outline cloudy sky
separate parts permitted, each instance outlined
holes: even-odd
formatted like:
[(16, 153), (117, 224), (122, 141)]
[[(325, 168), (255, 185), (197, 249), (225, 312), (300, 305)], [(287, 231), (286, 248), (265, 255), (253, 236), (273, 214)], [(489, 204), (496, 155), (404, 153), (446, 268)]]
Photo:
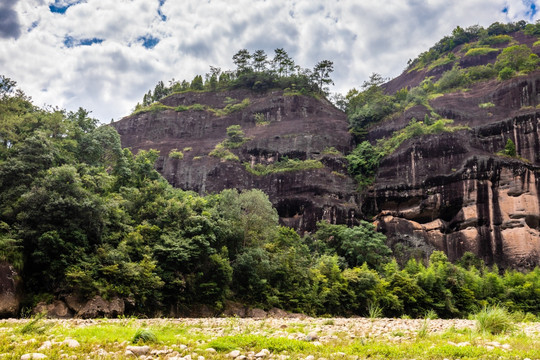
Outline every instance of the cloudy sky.
[(208, 72), (210, 65), (232, 70), (232, 55), (242, 47), (252, 51), (263, 48), (270, 56), (276, 48), (282, 47), (303, 67), (311, 68), (319, 60), (328, 59), (334, 62), (334, 91), (344, 93), (353, 87), (358, 87), (373, 71), (390, 78), (399, 75), (406, 66), (407, 60), (426, 50), (458, 25), (464, 27), (477, 24), (487, 26), (495, 21), (506, 22), (524, 19), (533, 23), (540, 14), (536, 14), (536, 0), (245, 0), (0, 0), (0, 73), (13, 79), (39, 106), (48, 105), (73, 110), (81, 106), (91, 111), (93, 116), (105, 122), (127, 116), (148, 89), (153, 89), (158, 80), (187, 79)]

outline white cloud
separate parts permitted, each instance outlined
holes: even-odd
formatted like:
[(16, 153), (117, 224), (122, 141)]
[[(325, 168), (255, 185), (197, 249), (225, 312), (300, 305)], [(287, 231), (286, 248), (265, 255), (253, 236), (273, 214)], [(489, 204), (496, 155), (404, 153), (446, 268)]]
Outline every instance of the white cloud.
[[(0, 39), (0, 64), (3, 74), (17, 81), (22, 89), (39, 105), (48, 104), (74, 110), (82, 105), (104, 122), (125, 116), (151, 87), (159, 80), (188, 79), (208, 71), (210, 65), (232, 69), (232, 54), (244, 47), (250, 50), (263, 49), (271, 56), (275, 48), (284, 47), (302, 67), (312, 67), (318, 60), (327, 59), (334, 61), (335, 91), (345, 92), (352, 87), (358, 87), (373, 71), (388, 77), (398, 76), (409, 60), (428, 48), (458, 25), (465, 27), (477, 24), (484, 26), (496, 21), (536, 20), (530, 16), (532, 0), (391, 0), (384, 2), (377, 0), (342, 0), (331, 2), (319, 0), (293, 2), (285, 0), (265, 1), (240, 0), (233, 3), (225, 0), (207, 0), (166, 1), (161, 7), (159, 0), (88, 0), (84, 1), (20, 0), (12, 7), (17, 12), (21, 31), (20, 37)], [(69, 36), (75, 45), (83, 41), (104, 40), (90, 46), (66, 46), (64, 42)], [(142, 37), (160, 39), (153, 48), (147, 49), (142, 46)], [(50, 12), (49, 5), (69, 6), (64, 14)]]

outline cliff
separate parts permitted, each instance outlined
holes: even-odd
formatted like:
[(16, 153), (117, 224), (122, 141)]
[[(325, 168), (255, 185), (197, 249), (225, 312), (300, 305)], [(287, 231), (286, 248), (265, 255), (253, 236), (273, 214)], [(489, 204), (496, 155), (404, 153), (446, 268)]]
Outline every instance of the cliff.
[[(397, 255), (405, 259), (411, 256), (424, 256), (435, 249), (444, 250), (451, 260), (457, 260), (467, 251), (473, 252), (490, 264), (525, 269), (540, 265), (540, 196), (540, 135), (539, 130), (540, 114), (537, 110), (540, 97), (540, 73), (536, 72), (502, 82), (495, 80), (479, 83), (467, 91), (446, 94), (431, 101), (433, 111), (453, 120), (460, 125), (468, 125), (471, 129), (452, 133), (445, 133), (409, 140), (394, 153), (382, 160), (375, 184), (366, 194), (363, 206), (366, 213), (375, 216), (379, 229), (386, 234)], [(373, 127), (368, 136), (373, 141), (405, 126), (412, 117), (422, 118), (429, 110), (415, 106), (396, 118)], [(499, 155), (509, 138), (515, 143), (518, 157), (514, 158)], [(491, 102), (490, 108), (481, 108), (479, 104)]]
[[(129, 116), (113, 124), (121, 136), (123, 146), (131, 148), (135, 152), (142, 149), (156, 149), (160, 151), (157, 168), (172, 185), (187, 190), (192, 190), (202, 194), (215, 193), (228, 188), (245, 189), (258, 188), (264, 191), (277, 209), (282, 223), (302, 231), (312, 231), (318, 220), (325, 219), (333, 223), (355, 224), (359, 216), (359, 205), (355, 182), (347, 176), (345, 154), (351, 151), (353, 146), (352, 137), (348, 132), (346, 116), (326, 100), (302, 95), (285, 95), (282, 90), (260, 94), (244, 89), (218, 92), (190, 92), (175, 94), (161, 100), (162, 104), (178, 109), (181, 105), (183, 112), (172, 109)], [(239, 160), (227, 160), (209, 155), (216, 146), (227, 138), (227, 128), (232, 125), (240, 125), (248, 141), (231, 151)], [(274, 169), (263, 173), (248, 170), (276, 164), (287, 159), (320, 161), (320, 166)], [(238, 105), (242, 102), (248, 106), (226, 114), (208, 110), (223, 109), (234, 100)], [(174, 149), (182, 150), (183, 159), (170, 157), (169, 152)]]

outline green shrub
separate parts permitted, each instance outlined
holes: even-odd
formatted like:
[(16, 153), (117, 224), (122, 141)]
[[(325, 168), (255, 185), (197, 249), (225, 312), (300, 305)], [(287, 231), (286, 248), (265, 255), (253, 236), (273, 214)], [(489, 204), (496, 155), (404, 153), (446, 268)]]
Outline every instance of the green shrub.
[(491, 63), (486, 65), (482, 65), (470, 67), (465, 70), (468, 76), (471, 81), (476, 81), (488, 79), (491, 79), (497, 76), (498, 72)]
[(383, 314), (383, 309), (377, 304), (373, 303), (369, 303), (368, 306), (368, 317), (371, 319), (381, 318)]
[(449, 53), (447, 56), (441, 57), (432, 62), (428, 67), (429, 70), (455, 62), (457, 58), (454, 53)]
[(208, 108), (204, 105), (202, 104), (192, 104), (194, 105), (190, 105), (189, 108), (190, 110), (199, 111), (204, 111)]
[(480, 40), (479, 43), (481, 45), (496, 45), (508, 43), (512, 41), (512, 37), (508, 35), (492, 35), (494, 36), (489, 36)]
[(219, 158), (223, 161), (239, 161), (239, 157), (226, 148), (223, 144), (224, 143), (220, 143), (215, 146), (215, 148), (208, 154), (211, 156)]
[(250, 139), (246, 138), (242, 129), (240, 125), (232, 125), (226, 128), (226, 130), (228, 138), (223, 142), (223, 145), (227, 148), (231, 149), (240, 147), (240, 146)]
[(516, 148), (516, 147), (514, 143), (511, 139), (508, 139), (506, 143), (504, 153), (508, 156), (514, 157), (517, 155)]
[(183, 159), (184, 155), (183, 152), (177, 150), (177, 149), (173, 149), (168, 153), (169, 158), (176, 159)]
[(330, 155), (341, 156), (344, 155), (338, 150), (334, 147), (327, 147), (323, 150), (322, 154), (326, 155)]
[(485, 307), (480, 311), (473, 316), (476, 321), (476, 330), (483, 333), (498, 334), (512, 331), (514, 327), (513, 319), (511, 315), (505, 308), (497, 306), (493, 306), (489, 307)]
[(466, 72), (458, 67), (456, 67), (446, 72), (445, 72), (435, 85), (436, 89), (441, 92), (463, 87), (469, 84), (470, 82)]
[(532, 53), (531, 49), (527, 45), (524, 44), (507, 47), (498, 55), (495, 66), (499, 71), (507, 67), (515, 71), (519, 71), (528, 72), (534, 70), (540, 60), (536, 54)]
[(132, 339), (132, 343), (136, 344), (139, 343), (156, 343), (157, 341), (157, 336), (151, 331), (147, 329), (143, 329), (141, 328), (137, 330)]
[(533, 43), (533, 47), (535, 47), (540, 46), (540, 40), (537, 41)]
[(498, 76), (499, 79), (502, 80), (507, 80), (513, 77), (513, 76), (515, 72), (512, 68), (508, 67), (504, 67), (503, 69), (499, 71)]
[(175, 108), (173, 107), (164, 105), (158, 102), (155, 102), (150, 105), (145, 107), (140, 107), (131, 114), (134, 115), (149, 112), (155, 113), (166, 110), (174, 110)]
[(477, 106), (480, 108), (485, 109), (490, 108), (495, 106), (495, 104), (491, 102), (487, 102), (485, 103), (481, 103)]
[(256, 126), (265, 126), (269, 124), (270, 122), (265, 120), (267, 119), (263, 113), (255, 113), (254, 116), (254, 118)]
[(465, 56), (475, 56), (484, 55), (495, 52), (497, 52), (500, 50), (496, 49), (483, 47), (481, 48), (472, 48), (465, 53)]
[(267, 165), (260, 164), (256, 164), (252, 167), (250, 163), (244, 163), (246, 170), (254, 175), (263, 176), (270, 174), (275, 173), (306, 170), (324, 168), (324, 166), (320, 161), (316, 160), (307, 160), (291, 159), (285, 158), (280, 161)]

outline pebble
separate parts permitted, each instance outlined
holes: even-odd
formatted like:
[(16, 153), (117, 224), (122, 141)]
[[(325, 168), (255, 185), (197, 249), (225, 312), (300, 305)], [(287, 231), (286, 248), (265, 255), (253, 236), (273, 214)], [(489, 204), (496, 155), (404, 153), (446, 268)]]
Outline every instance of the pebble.
[(68, 338), (63, 341), (62, 344), (66, 345), (71, 348), (75, 348), (80, 347), (80, 343), (77, 340)]
[(254, 355), (257, 358), (265, 357), (269, 355), (270, 353), (271, 352), (267, 349), (262, 349), (261, 351)]
[(130, 351), (131, 352), (136, 356), (138, 357), (142, 355), (146, 355), (150, 350), (149, 346), (145, 346), (147, 345), (143, 346), (128, 346), (126, 347), (126, 351)]
[(44, 342), (43, 342), (41, 346), (38, 349), (38, 351), (41, 351), (51, 349), (52, 345), (52, 342), (48, 340)]
[(238, 357), (239, 355), (240, 357), (241, 352), (238, 350), (234, 350), (232, 351), (227, 355), (230, 357), (234, 359)]
[(40, 353), (29, 353), (27, 354), (22, 355), (20, 359), (22, 360), (37, 359), (44, 359), (48, 357), (44, 354)]

